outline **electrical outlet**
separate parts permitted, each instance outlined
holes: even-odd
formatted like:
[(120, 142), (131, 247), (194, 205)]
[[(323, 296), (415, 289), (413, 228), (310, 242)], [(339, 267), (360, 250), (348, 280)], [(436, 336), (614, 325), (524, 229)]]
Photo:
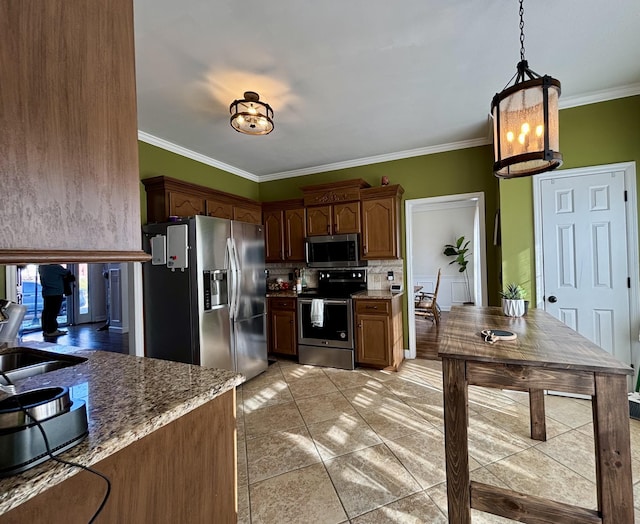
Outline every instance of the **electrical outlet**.
[(387, 280), (389, 281), (393, 281), (394, 279), (394, 272), (392, 271), (388, 271), (387, 274)]

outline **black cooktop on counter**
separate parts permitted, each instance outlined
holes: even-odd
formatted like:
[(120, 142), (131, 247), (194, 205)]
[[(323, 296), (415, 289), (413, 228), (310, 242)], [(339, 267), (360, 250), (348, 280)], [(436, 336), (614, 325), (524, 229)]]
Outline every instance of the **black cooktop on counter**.
[(318, 288), (308, 289), (297, 295), (301, 298), (348, 298), (353, 294), (367, 289), (367, 274), (365, 269), (352, 269), (348, 270), (340, 269), (335, 270), (331, 269), (319, 270), (318, 277)]

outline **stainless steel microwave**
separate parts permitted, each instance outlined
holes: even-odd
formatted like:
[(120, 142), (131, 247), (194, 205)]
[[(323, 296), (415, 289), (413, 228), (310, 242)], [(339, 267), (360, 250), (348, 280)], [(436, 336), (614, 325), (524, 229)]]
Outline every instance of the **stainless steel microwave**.
[(360, 261), (359, 234), (343, 234), (341, 235), (332, 235), (307, 237), (305, 241), (306, 255), (306, 260), (309, 267), (316, 268), (341, 267), (356, 267), (366, 265), (366, 262)]

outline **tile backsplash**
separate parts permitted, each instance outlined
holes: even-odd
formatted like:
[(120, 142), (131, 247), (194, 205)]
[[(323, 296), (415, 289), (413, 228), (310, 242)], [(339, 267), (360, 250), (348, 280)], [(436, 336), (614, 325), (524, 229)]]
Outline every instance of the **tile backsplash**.
[[(392, 284), (403, 284), (404, 280), (403, 267), (403, 260), (370, 260), (367, 268), (368, 290), (389, 290)], [(393, 281), (387, 280), (387, 275), (389, 271), (393, 271)]]
[[(367, 288), (370, 290), (389, 290), (392, 284), (403, 284), (404, 280), (403, 265), (403, 260), (371, 260), (367, 266)], [(276, 263), (270, 263), (265, 266), (269, 272), (269, 282), (281, 278), (285, 281), (290, 281), (295, 269), (304, 267), (304, 264), (293, 266), (288, 264)], [(318, 269), (305, 268), (305, 278), (308, 288), (316, 288), (318, 284)], [(387, 275), (389, 271), (393, 271), (394, 281), (387, 280)]]

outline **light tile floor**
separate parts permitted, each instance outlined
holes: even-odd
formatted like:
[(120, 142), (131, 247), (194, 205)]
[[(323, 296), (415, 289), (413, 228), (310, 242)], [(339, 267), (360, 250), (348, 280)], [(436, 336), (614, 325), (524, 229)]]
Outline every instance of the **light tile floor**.
[[(335, 523), (371, 524), (388, 523), (446, 523), (447, 506), (445, 477), (441, 365), (437, 360), (405, 360), (398, 373), (359, 369), (352, 371), (298, 365), (287, 361), (275, 362), (267, 371), (238, 389), (238, 464), (239, 522), (255, 524), (310, 523), (330, 524)], [(546, 396), (548, 441), (542, 442), (529, 439), (528, 396), (523, 393), (476, 387), (469, 387), (469, 453), (472, 479), (589, 508), (596, 508), (595, 469), (590, 400)], [(630, 420), (636, 520), (640, 524), (640, 421)], [(507, 523), (508, 519), (473, 510), (473, 523)]]

